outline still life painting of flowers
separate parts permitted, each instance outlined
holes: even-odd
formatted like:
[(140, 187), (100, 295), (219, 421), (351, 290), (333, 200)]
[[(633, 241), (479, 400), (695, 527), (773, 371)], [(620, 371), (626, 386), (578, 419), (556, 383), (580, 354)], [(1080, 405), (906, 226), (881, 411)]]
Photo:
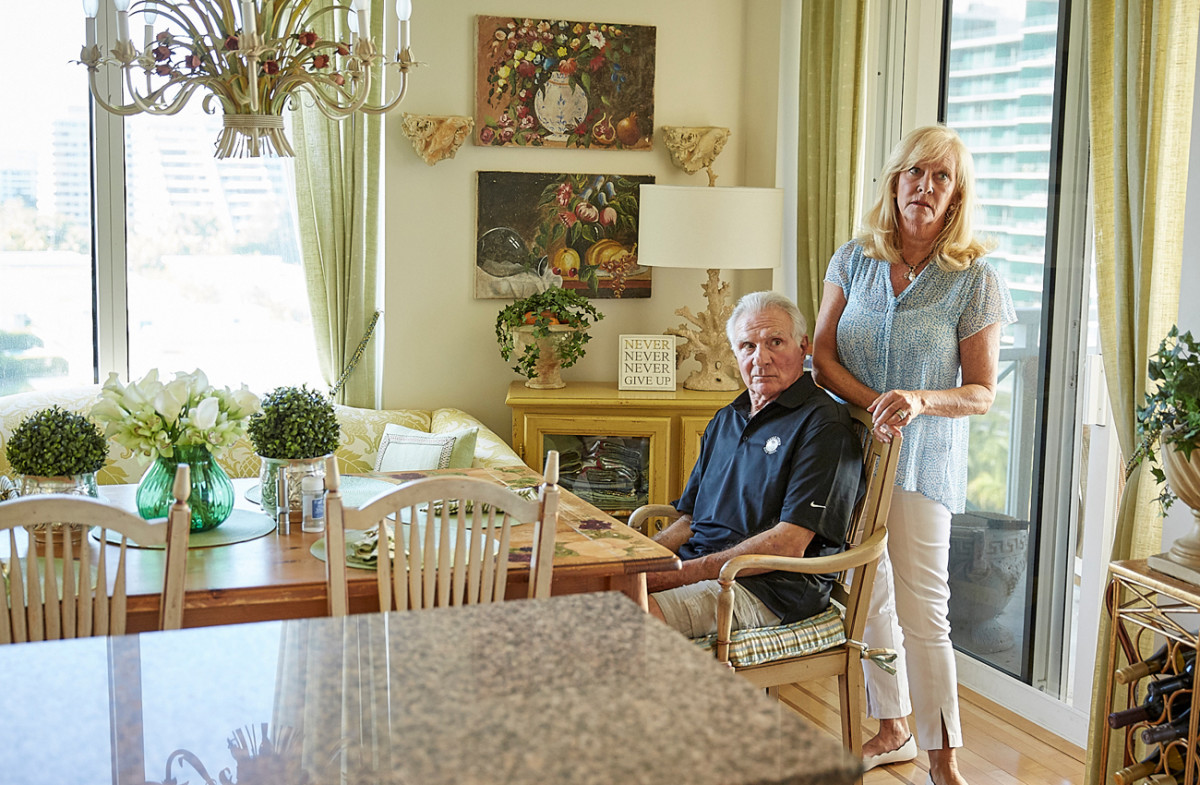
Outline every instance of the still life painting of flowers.
[(655, 182), (650, 175), (479, 172), (478, 179), (476, 298), (526, 297), (551, 287), (574, 289), (591, 298), (645, 298), (651, 295), (651, 270), (637, 263), (637, 246), (640, 184)]
[(656, 29), (652, 26), (488, 16), (477, 17), (478, 29), (476, 108), (476, 143), (481, 145), (650, 150), (654, 126), (653, 112)]

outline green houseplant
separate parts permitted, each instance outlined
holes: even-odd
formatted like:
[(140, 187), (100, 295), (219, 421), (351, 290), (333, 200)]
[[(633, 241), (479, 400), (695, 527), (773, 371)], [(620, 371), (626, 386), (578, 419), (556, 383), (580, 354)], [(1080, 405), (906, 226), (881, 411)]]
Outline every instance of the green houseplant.
[[(97, 426), (85, 416), (54, 406), (36, 412), (23, 420), (13, 431), (6, 447), (6, 454), (14, 472), (18, 474), (17, 493), (22, 496), (49, 493), (65, 493), (77, 495), (98, 496), (95, 474), (103, 466), (107, 453), (107, 442)], [(47, 537), (61, 538), (65, 527), (73, 541), (81, 542), (84, 527), (76, 524), (43, 524), (32, 527), (35, 539), (44, 541)]]
[[(52, 477), (61, 478), (77, 475), (92, 475), (103, 467), (107, 452), (107, 444), (97, 425), (83, 415), (54, 406), (31, 414), (15, 428), (6, 447), (7, 458), (16, 474), (34, 477)], [(90, 486), (95, 489), (94, 475)]]
[(516, 300), (501, 310), (496, 318), (495, 331), (502, 358), (507, 361), (515, 357), (513, 369), (527, 378), (526, 386), (537, 388), (555, 388), (565, 386), (559, 374), (559, 369), (570, 367), (585, 355), (585, 344), (592, 338), (587, 331), (592, 322), (604, 318), (586, 297), (572, 290), (553, 287), (536, 294)]
[(301, 501), (301, 482), (305, 476), (324, 477), (324, 459), (340, 446), (340, 431), (333, 402), (328, 396), (305, 385), (279, 387), (262, 397), (261, 410), (251, 417), (247, 431), (256, 453), (263, 459), (260, 474), (261, 503), (264, 510), (272, 514), (276, 512), (278, 472), (283, 468), (287, 482), (289, 509), (294, 518), (299, 513)]
[(1171, 462), (1168, 453), (1177, 451), (1182, 459), (1178, 464), (1180, 468), (1191, 463), (1193, 453), (1200, 444), (1200, 347), (1190, 332), (1180, 334), (1176, 325), (1172, 327), (1148, 363), (1148, 376), (1151, 386), (1145, 396), (1145, 403), (1137, 410), (1137, 425), (1138, 445), (1130, 461), (1131, 467), (1145, 460), (1149, 462), (1153, 476), (1163, 487), (1159, 500), (1165, 512), (1178, 497), (1183, 478), (1169, 478), (1170, 471), (1159, 465), (1159, 455), (1155, 448), (1156, 443), (1161, 443), (1163, 464)]

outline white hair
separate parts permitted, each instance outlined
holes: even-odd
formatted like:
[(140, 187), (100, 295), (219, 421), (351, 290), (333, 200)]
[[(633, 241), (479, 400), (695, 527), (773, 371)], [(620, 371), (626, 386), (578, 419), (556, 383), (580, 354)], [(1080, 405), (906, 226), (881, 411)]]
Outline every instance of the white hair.
[(740, 298), (726, 324), (726, 333), (731, 345), (736, 345), (735, 332), (741, 320), (749, 316), (773, 309), (781, 311), (787, 315), (791, 321), (793, 338), (798, 345), (802, 343), (808, 332), (808, 326), (805, 317), (792, 300), (773, 291), (759, 291), (747, 294)]

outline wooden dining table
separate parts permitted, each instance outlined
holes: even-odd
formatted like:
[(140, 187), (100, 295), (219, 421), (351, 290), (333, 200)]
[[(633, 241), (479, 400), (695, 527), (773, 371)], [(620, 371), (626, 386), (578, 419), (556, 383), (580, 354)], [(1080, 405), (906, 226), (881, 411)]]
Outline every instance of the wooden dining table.
[[(183, 626), (192, 627), (319, 616), (327, 613), (325, 565), (320, 557), (324, 534), (303, 532), (297, 520), (284, 533), (273, 527), (266, 534), (243, 541), (209, 547), (190, 547), (188, 551)], [(602, 591), (620, 591), (645, 607), (647, 572), (679, 569), (679, 560), (672, 552), (571, 493), (562, 490), (556, 531), (551, 593), (555, 595)], [(139, 632), (155, 628), (164, 559), (161, 550), (135, 549), (130, 558), (128, 582), (128, 632)], [(385, 489), (384, 483), (399, 483), (427, 476), (455, 474), (479, 477), (515, 488), (527, 487), (542, 481), (540, 475), (529, 468), (517, 467), (382, 473), (344, 476), (369, 478)], [(528, 562), (521, 560), (522, 549), (532, 545), (532, 525), (513, 528), (507, 596), (524, 598), (528, 584)], [(363, 569), (347, 569), (350, 613), (379, 610), (375, 572)], [(259, 482), (255, 478), (234, 479), (238, 508), (245, 514), (262, 514), (258, 504), (251, 500)], [(101, 497), (126, 509), (135, 509), (136, 485), (100, 486)]]
[(0, 646), (0, 671), (8, 677), (0, 701), (5, 737), (0, 747), (0, 779), (7, 783), (112, 783), (119, 785), (177, 782), (297, 783), (359, 785), (639, 785), (846, 785), (861, 771), (861, 761), (848, 755), (834, 737), (810, 725), (616, 592), (426, 610), (364, 614)]

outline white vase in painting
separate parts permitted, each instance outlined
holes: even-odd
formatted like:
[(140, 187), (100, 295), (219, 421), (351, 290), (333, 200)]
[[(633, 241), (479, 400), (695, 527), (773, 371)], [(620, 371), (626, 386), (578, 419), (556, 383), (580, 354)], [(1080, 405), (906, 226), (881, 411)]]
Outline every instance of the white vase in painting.
[(565, 142), (568, 133), (579, 125), (587, 115), (588, 105), (587, 95), (578, 84), (572, 85), (565, 74), (555, 71), (534, 97), (533, 107), (540, 124), (551, 133), (546, 140)]

